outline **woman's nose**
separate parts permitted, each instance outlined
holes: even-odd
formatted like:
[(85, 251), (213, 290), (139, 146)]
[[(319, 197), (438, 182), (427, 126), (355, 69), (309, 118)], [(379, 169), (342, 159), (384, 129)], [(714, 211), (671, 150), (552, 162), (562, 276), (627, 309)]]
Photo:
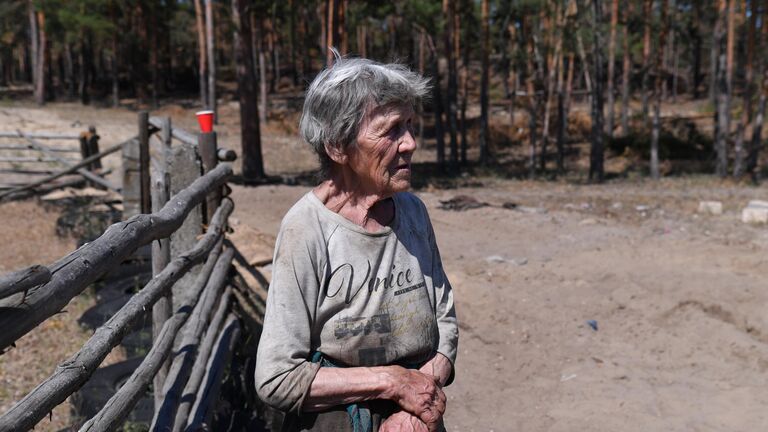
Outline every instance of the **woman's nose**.
[(415, 151), (417, 147), (416, 141), (410, 130), (406, 130), (402, 137), (398, 148), (399, 152), (404, 153), (411, 153)]

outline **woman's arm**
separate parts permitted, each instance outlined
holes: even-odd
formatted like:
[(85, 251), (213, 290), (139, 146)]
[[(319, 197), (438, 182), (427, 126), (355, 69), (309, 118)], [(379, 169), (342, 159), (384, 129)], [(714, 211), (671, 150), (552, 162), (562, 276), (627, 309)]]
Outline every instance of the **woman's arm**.
[(436, 428), (440, 424), (445, 408), (445, 396), (440, 387), (439, 378), (418, 371), (405, 369), (399, 366), (380, 366), (382, 367), (320, 368), (310, 386), (309, 393), (303, 403), (303, 411), (319, 411), (335, 406), (377, 399), (391, 400), (398, 404), (403, 410), (417, 417), (433, 430), (432, 425)]
[(453, 365), (447, 357), (438, 351), (434, 356), (421, 367), (419, 371), (425, 374), (430, 375), (436, 378), (441, 388), (448, 382), (453, 370)]

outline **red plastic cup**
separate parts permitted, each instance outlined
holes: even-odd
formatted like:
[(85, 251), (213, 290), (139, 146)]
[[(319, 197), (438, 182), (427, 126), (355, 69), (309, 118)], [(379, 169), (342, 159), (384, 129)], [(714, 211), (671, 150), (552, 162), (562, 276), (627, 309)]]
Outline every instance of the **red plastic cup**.
[(214, 112), (211, 110), (205, 110), (203, 111), (196, 112), (197, 119), (201, 130), (204, 133), (213, 132)]

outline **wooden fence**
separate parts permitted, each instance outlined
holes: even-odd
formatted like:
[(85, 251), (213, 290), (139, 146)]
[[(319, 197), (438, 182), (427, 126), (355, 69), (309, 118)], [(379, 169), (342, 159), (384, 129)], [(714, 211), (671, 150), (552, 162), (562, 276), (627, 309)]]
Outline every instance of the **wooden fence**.
[[(42, 193), (62, 187), (84, 184), (88, 182), (105, 189), (119, 191), (119, 188), (103, 178), (101, 158), (122, 148), (115, 145), (105, 152), (99, 152), (99, 137), (94, 126), (90, 126), (88, 130), (77, 135), (69, 134), (34, 133), (18, 130), (14, 132), (0, 132), (0, 163), (4, 163), (0, 170), (4, 178), (0, 183), (0, 199), (23, 198), (35, 191)], [(46, 140), (69, 141), (79, 141), (79, 148), (56, 146), (42, 143)], [(70, 174), (76, 174), (80, 176), (65, 182), (51, 183), (59, 178)], [(13, 179), (26, 178), (30, 180), (20, 181), (8, 180), (7, 176)], [(79, 158), (72, 156), (79, 153)]]
[[(234, 313), (233, 303), (249, 295), (242, 292), (242, 285), (229, 280), (232, 261), (238, 254), (230, 242), (224, 240), (228, 217), (235, 206), (231, 200), (222, 196), (233, 170), (229, 163), (216, 164), (219, 159), (233, 160), (233, 152), (217, 152), (215, 133), (193, 134), (171, 127), (170, 119), (150, 118), (143, 112), (139, 117), (139, 137), (129, 143), (138, 146), (139, 160), (138, 174), (127, 168), (123, 178), (139, 186), (124, 185), (127, 192), (139, 191), (138, 199), (143, 211), (109, 227), (101, 236), (48, 266), (34, 266), (0, 278), (0, 351), (12, 346), (17, 340), (63, 308), (66, 304), (107, 271), (115, 268), (141, 246), (152, 243), (153, 278), (102, 326), (98, 328), (78, 352), (60, 364), (50, 376), (0, 417), (0, 432), (29, 430), (87, 381), (112, 349), (119, 344), (146, 311), (153, 308), (153, 344), (147, 355), (128, 380), (96, 415), (81, 427), (80, 431), (112, 431), (120, 427), (154, 379), (155, 413), (151, 427), (153, 431), (197, 430), (210, 418), (210, 408), (216, 397), (220, 377), (241, 331), (241, 321)], [(172, 162), (172, 137), (181, 142), (179, 147), (190, 146), (201, 156), (203, 173), (168, 199), (173, 187), (168, 167)], [(200, 231), (203, 224), (190, 216), (203, 206), (205, 233), (186, 238), (190, 246), (183, 251), (172, 255), (168, 239), (191, 221)], [(153, 159), (155, 167), (150, 177), (150, 138), (155, 133), (162, 146)], [(174, 287), (177, 282), (191, 275), (192, 283)], [(124, 161), (137, 151), (123, 148)], [(184, 295), (173, 299), (172, 288), (183, 290)]]

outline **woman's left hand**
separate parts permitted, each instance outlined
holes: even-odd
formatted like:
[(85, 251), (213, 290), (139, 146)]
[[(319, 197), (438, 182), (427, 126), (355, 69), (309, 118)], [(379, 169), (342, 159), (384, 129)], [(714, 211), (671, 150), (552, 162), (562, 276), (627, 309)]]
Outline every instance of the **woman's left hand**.
[(396, 412), (381, 423), (379, 430), (379, 432), (430, 432), (426, 424), (417, 417), (403, 410)]

